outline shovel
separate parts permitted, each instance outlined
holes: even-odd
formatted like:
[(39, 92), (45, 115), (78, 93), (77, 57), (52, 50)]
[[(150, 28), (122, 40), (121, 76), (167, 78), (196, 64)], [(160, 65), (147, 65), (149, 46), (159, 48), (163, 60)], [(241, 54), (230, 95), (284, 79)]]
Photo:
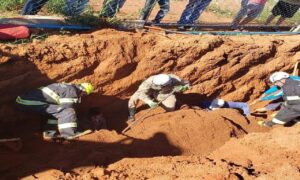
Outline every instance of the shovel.
[[(146, 113), (139, 118), (137, 119), (125, 128), (122, 132), (122, 134), (126, 134), (124, 133), (126, 132), (132, 128), (133, 126), (139, 122), (143, 122), (141, 121), (144, 120), (147, 115), (154, 109), (157, 107), (149, 109), (148, 109)], [(172, 92), (168, 94), (165, 98), (158, 102), (158, 106), (159, 105), (165, 100), (176, 92), (174, 89)]]
[(6, 139), (0, 139), (0, 143), (2, 143), (7, 147), (15, 152), (19, 151), (22, 147), (22, 142), (20, 138), (10, 138)]

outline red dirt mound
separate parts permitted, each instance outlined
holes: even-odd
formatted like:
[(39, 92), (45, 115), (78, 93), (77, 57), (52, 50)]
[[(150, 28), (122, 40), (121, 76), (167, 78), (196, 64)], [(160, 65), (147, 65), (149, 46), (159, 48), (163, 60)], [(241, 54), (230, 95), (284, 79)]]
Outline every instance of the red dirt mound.
[[(219, 148), (229, 140), (251, 135), (255, 131), (265, 130), (256, 126), (254, 118), (246, 119), (238, 111), (224, 109), (212, 112), (208, 112), (198, 109), (189, 108), (170, 113), (166, 113), (160, 108), (150, 112), (147, 118), (127, 133), (128, 137), (118, 134), (126, 126), (128, 97), (136, 90), (141, 81), (151, 75), (163, 72), (176, 74), (189, 81), (194, 87), (184, 94), (178, 96), (178, 105), (187, 104), (191, 107), (206, 99), (221, 97), (227, 100), (248, 101), (258, 97), (267, 86), (266, 80), (270, 73), (279, 70), (285, 70), (291, 72), (295, 61), (300, 59), (300, 43), (297, 36), (290, 37), (284, 36), (277, 37), (269, 36), (226, 37), (210, 36), (192, 36), (176, 35), (164, 36), (153, 33), (143, 33), (121, 32), (113, 30), (103, 30), (82, 34), (78, 34), (70, 36), (53, 36), (44, 41), (37, 41), (24, 45), (0, 45), (0, 96), (0, 114), (1, 130), (0, 135), (7, 135), (10, 131), (22, 137), (24, 144), (23, 150), (18, 153), (5, 152), (1, 154), (1, 173), (3, 177), (12, 178), (28, 176), (46, 178), (47, 176), (55, 178), (90, 178), (96, 174), (101, 178), (111, 178), (120, 179), (129, 178), (138, 179), (143, 177), (192, 178), (191, 169), (200, 166), (203, 170), (195, 171), (195, 178), (203, 177), (212, 178), (251, 177), (260, 175), (257, 168), (251, 175), (252, 170), (244, 164), (238, 166), (218, 157), (200, 158)], [(76, 142), (59, 144), (42, 141), (38, 126), (39, 122), (42, 118), (16, 111), (13, 104), (16, 96), (28, 90), (53, 82), (77, 82), (90, 81), (96, 88), (96, 93), (84, 99), (82, 104), (78, 108), (79, 113), (84, 112), (91, 106), (102, 106), (108, 121), (109, 128), (117, 131), (102, 131), (83, 137)], [(137, 115), (138, 119), (146, 112), (141, 108)], [(159, 158), (152, 158), (158, 156), (181, 156), (174, 158), (169, 157)], [(184, 161), (188, 165), (192, 164), (191, 168), (187, 171)], [(151, 158), (144, 161), (133, 158)], [(134, 159), (125, 159), (119, 162), (123, 157), (129, 157)], [(141, 164), (136, 171), (131, 169)], [(257, 145), (264, 146), (258, 139)], [(95, 166), (108, 166), (108, 168), (100, 168)], [(181, 173), (185, 169), (189, 174)], [(240, 141), (236, 141), (238, 149)], [(270, 174), (268, 170), (262, 171)], [(296, 166), (291, 165), (291, 170)]]

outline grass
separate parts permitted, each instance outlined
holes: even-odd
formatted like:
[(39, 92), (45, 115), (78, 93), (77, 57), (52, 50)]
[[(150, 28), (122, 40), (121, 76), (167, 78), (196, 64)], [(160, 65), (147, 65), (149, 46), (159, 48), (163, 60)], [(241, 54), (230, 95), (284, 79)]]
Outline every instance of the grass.
[(20, 10), (25, 2), (27, 0), (0, 0), (0, 10), (3, 11), (13, 11)]
[(45, 40), (49, 35), (46, 33), (42, 33), (40, 34), (32, 34), (29, 38), (25, 39), (19, 39), (12, 41), (0, 41), (0, 43), (7, 44), (14, 44), (12, 45), (19, 44), (23, 44), (32, 42), (34, 39), (41, 40)]
[(225, 17), (234, 17), (234, 14), (236, 13), (229, 11), (231, 10), (226, 9), (222, 9), (216, 4), (213, 3), (209, 5), (206, 10), (207, 10), (211, 12), (212, 12), (218, 16)]

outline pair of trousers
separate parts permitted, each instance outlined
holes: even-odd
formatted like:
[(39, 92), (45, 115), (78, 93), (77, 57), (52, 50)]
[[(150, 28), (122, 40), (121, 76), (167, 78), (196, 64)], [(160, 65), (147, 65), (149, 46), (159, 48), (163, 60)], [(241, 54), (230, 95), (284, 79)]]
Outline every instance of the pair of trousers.
[(200, 16), (209, 4), (210, 4), (211, 0), (189, 0), (189, 2), (183, 12), (181, 16), (179, 22), (178, 20), (178, 24), (193, 24)]
[(160, 9), (156, 16), (152, 22), (155, 23), (160, 23), (160, 22), (165, 16), (169, 11), (170, 7), (170, 1), (168, 0), (146, 0), (145, 5), (140, 15), (140, 20), (144, 20), (147, 21), (157, 1), (158, 5), (159, 3)]

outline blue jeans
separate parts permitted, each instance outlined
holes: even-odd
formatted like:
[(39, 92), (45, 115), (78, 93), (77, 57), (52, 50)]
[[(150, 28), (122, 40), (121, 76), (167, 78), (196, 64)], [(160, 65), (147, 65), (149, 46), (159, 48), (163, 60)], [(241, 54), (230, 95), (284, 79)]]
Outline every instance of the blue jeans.
[(199, 18), (202, 13), (210, 3), (212, 1), (210, 0), (189, 0), (189, 2), (186, 7), (181, 16), (179, 22), (178, 20), (178, 24), (192, 24)]
[(47, 0), (27, 0), (22, 9), (21, 14), (22, 15), (33, 15), (37, 14), (42, 7), (49, 1)]
[[(219, 107), (222, 108), (230, 108), (239, 109), (243, 111), (243, 115), (248, 116), (246, 115), (250, 115), (250, 109), (248, 104), (243, 102), (230, 102), (226, 101), (223, 107)], [(212, 102), (210, 101), (203, 101), (205, 102), (201, 102), (200, 105), (201, 108), (209, 109), (209, 106), (210, 108)]]
[[(88, 3), (88, 0), (65, 0), (66, 4), (65, 8), (64, 6), (65, 15), (70, 16), (78, 15), (84, 11)], [(27, 0), (22, 9), (21, 14), (22, 15), (33, 15), (37, 14), (40, 10), (49, 0)]]
[(170, 7), (169, 0), (146, 0), (145, 5), (140, 15), (140, 20), (144, 20), (146, 21), (151, 13), (157, 1), (159, 3), (160, 9), (156, 16), (152, 22), (155, 23), (160, 23), (160, 22), (165, 16), (169, 11)]

